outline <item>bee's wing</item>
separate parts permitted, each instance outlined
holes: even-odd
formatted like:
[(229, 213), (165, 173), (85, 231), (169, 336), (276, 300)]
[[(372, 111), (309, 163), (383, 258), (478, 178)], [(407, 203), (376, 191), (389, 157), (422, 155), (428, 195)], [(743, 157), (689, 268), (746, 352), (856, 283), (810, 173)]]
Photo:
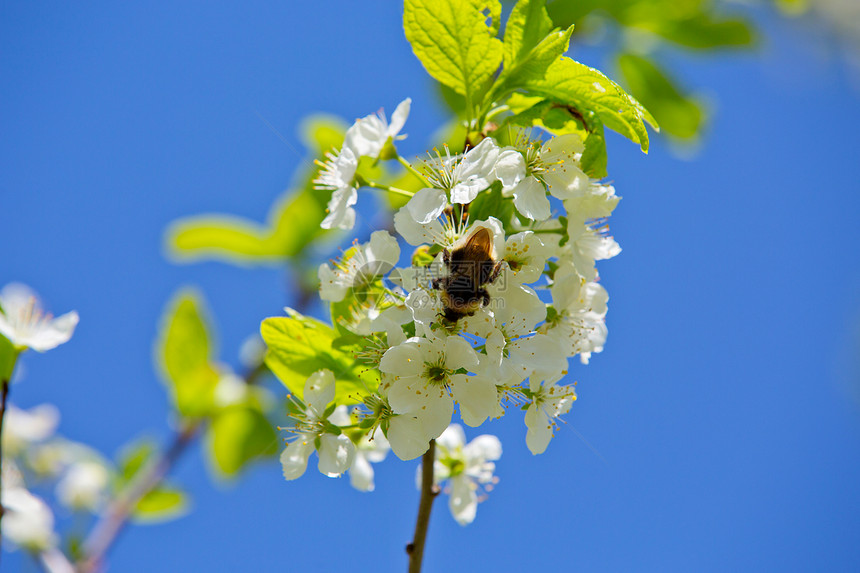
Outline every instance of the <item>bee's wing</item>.
[(492, 262), (492, 236), (489, 229), (482, 227), (475, 231), (469, 238), (462, 248), (461, 258), (464, 267), (461, 272), (466, 272), (474, 282), (476, 286), (482, 283), (482, 279), (486, 273), (483, 268)]

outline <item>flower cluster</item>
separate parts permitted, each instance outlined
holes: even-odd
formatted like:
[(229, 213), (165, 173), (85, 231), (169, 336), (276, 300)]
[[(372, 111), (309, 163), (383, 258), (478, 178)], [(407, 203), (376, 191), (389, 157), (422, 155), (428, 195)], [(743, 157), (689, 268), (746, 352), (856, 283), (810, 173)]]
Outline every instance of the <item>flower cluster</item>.
[[(573, 386), (563, 384), (572, 357), (586, 365), (593, 353), (603, 350), (608, 294), (600, 283), (595, 262), (615, 256), (621, 249), (609, 233), (608, 219), (620, 200), (613, 187), (588, 177), (581, 163), (585, 147), (578, 133), (567, 133), (544, 139), (508, 128), (505, 133), (491, 134), (459, 155), (445, 147), (414, 166), (398, 155), (394, 145), (408, 113), (409, 99), (402, 102), (389, 125), (382, 114), (361, 119), (347, 131), (343, 147), (323, 162), (317, 188), (332, 191), (325, 227), (353, 228), (356, 181), (385, 189), (354, 176), (358, 158), (397, 159), (425, 183), (393, 217), (393, 231), (375, 231), (367, 243), (355, 243), (340, 259), (319, 266), (320, 297), (332, 304), (332, 319), (336, 327), (360, 340), (356, 359), (378, 376), (378, 385), (370, 384), (347, 400), (335, 400), (336, 376), (329, 371), (316, 372), (308, 381), (294, 431), (297, 435), (281, 457), (288, 480), (302, 474), (312, 451), (318, 451), (322, 473), (338, 476), (354, 466), (358, 444), (370, 436), (378, 443), (383, 437), (397, 457), (407, 460), (421, 456), (434, 438), (448, 454), (463, 447), (462, 428), (452, 424), (456, 411), (467, 426), (477, 427), (489, 419), (504, 416), (508, 405), (525, 411), (526, 445), (534, 455), (545, 451), (562, 416), (577, 398)], [(447, 472), (457, 496), (455, 515), (462, 524), (474, 518), (474, 479), (467, 484), (460, 469)], [(336, 421), (342, 404), (361, 402), (343, 424)], [(498, 458), (492, 451), (483, 457), (484, 462)]]

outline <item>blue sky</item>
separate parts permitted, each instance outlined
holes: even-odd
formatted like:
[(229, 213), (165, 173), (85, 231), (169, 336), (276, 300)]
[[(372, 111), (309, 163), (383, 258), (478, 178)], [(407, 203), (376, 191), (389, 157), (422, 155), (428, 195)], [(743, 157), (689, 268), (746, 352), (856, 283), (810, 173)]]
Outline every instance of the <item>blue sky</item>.
[[(677, 73), (706, 91), (717, 116), (694, 158), (682, 160), (658, 134), (648, 157), (621, 137), (609, 136), (610, 176), (623, 199), (611, 223), (624, 252), (599, 268), (610, 297), (608, 344), (589, 366), (571, 368), (580, 398), (545, 454), (533, 458), (525, 446), (525, 427), (518, 411), (481, 429), (499, 435), (505, 451), (497, 465), (500, 482), (466, 529), (456, 524), (441, 499), (431, 522), (425, 570), (700, 571), (835, 571), (856, 569), (860, 560), (860, 251), (860, 163), (857, 158), (860, 99), (846, 66), (822, 56), (809, 29), (759, 11), (766, 42), (754, 53), (671, 58)], [(153, 344), (160, 313), (177, 287), (194, 284), (204, 292), (218, 327), (222, 360), (238, 366), (238, 345), (290, 301), (282, 269), (241, 269), (217, 263), (173, 265), (163, 257), (163, 231), (176, 218), (204, 212), (232, 213), (261, 221), (303, 159), (296, 128), (307, 114), (323, 110), (351, 119), (413, 97), (404, 151), (421, 154), (444, 112), (431, 93), (431, 83), (403, 38), (398, 4), (380, 1), (330, 3), (91, 3), (87, 5), (7, 3), (0, 8), (0, 246), (0, 284), (21, 280), (38, 290), (54, 312), (77, 309), (82, 320), (72, 342), (43, 356), (28, 353), (11, 400), (22, 407), (50, 401), (62, 409), (61, 433), (111, 454), (139, 433), (168, 437), (166, 396), (152, 366)], [(113, 571), (402, 570), (417, 508), (413, 463), (390, 459), (377, 468), (377, 491), (366, 495), (310, 470), (300, 481), (285, 483), (275, 463), (254, 467), (236, 485), (211, 482), (199, 446), (181, 461), (173, 478), (193, 492), (194, 508), (186, 518), (158, 527), (129, 527), (111, 555)], [(601, 68), (601, 52), (576, 46), (571, 55)], [(8, 570), (34, 570), (19, 552), (3, 556)], [(284, 134), (286, 145), (259, 117)]]

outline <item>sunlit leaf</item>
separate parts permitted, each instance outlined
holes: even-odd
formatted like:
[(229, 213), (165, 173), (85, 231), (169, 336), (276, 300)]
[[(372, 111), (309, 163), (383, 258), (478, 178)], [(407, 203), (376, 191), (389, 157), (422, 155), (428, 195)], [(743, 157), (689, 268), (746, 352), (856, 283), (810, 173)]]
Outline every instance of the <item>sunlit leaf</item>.
[(119, 487), (122, 487), (129, 483), (141, 470), (149, 464), (158, 451), (158, 447), (154, 440), (147, 438), (141, 438), (124, 447), (119, 454), (117, 461), (118, 474), (117, 478)]
[(182, 516), (187, 513), (189, 506), (188, 496), (181, 490), (167, 485), (162, 485), (148, 492), (137, 504), (132, 514), (132, 519), (137, 523), (153, 524), (168, 521)]
[(8, 382), (11, 378), (17, 359), (18, 353), (12, 343), (4, 336), (0, 334), (0, 381), (4, 381)]
[(688, 18), (679, 20), (657, 19), (639, 24), (638, 27), (646, 29), (662, 37), (667, 40), (687, 48), (704, 50), (717, 48), (749, 46), (755, 42), (755, 33), (749, 24), (743, 20), (737, 19), (716, 19), (712, 16), (705, 13), (700, 13)]
[(213, 419), (207, 433), (207, 451), (211, 466), (222, 476), (233, 477), (248, 463), (261, 457), (273, 455), (277, 452), (279, 444), (275, 430), (259, 409), (243, 404), (239, 404), (221, 410)]
[[(478, 101), (477, 95), (485, 90), (502, 61), (502, 42), (495, 37), (498, 31), (501, 5), (497, 0), (404, 0), (404, 32), (415, 54), (432, 77), (465, 96), (467, 109)], [(482, 10), (489, 10), (490, 24), (486, 23), (489, 17)]]
[(176, 295), (170, 305), (163, 319), (159, 338), (157, 362), (171, 392), (174, 404), (181, 415), (193, 417), (207, 415), (212, 408), (215, 388), (220, 377), (212, 364), (213, 353), (209, 331), (199, 296), (192, 291), (186, 290)]
[(683, 94), (669, 77), (650, 59), (634, 54), (621, 54), (617, 60), (622, 76), (632, 92), (658, 119), (662, 128), (671, 135), (684, 139), (689, 139), (698, 135), (705, 121), (705, 115), (702, 105), (692, 98)]
[[(230, 215), (209, 214), (184, 218), (173, 223), (166, 233), (167, 249), (172, 258), (182, 262), (216, 260), (242, 265), (261, 265), (282, 264), (285, 260), (298, 255), (317, 237), (325, 232), (320, 226), (330, 193), (314, 189), (313, 181), (319, 169), (307, 159), (292, 189), (281, 195), (271, 208), (265, 224)], [(321, 157), (323, 152), (341, 147), (346, 126), (340, 120), (327, 116), (314, 116), (303, 123), (303, 139), (313, 157)]]
[(315, 319), (291, 311), (290, 316), (269, 318), (262, 322), (261, 334), (268, 347), (266, 355), (266, 364), (288, 389), (301, 398), (306, 378), (316, 371), (325, 368), (333, 372), (337, 381), (336, 401), (341, 404), (355, 403), (370, 391), (374, 391), (378, 385), (378, 376), (369, 368), (357, 362), (354, 351), (334, 348), (333, 342), (340, 336), (333, 328)]
[(523, 87), (533, 94), (540, 95), (566, 105), (572, 106), (581, 113), (592, 111), (597, 114), (603, 124), (639, 144), (643, 151), (647, 153), (649, 141), (645, 121), (657, 129), (657, 123), (652, 116), (639, 102), (599, 71), (584, 65), (569, 58), (563, 57), (550, 66), (545, 77), (528, 81)]

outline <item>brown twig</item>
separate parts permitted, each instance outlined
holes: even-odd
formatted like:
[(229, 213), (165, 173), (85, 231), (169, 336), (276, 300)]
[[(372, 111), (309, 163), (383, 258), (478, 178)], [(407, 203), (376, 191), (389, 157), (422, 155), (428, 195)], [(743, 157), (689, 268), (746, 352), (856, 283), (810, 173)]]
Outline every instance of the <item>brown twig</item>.
[[(3, 422), (5, 415), (9, 390), (9, 380), (3, 378), (2, 383), (2, 390), (0, 390), (0, 474), (2, 474), (2, 440)], [(0, 522), (1, 524), (4, 511), (2, 504), (0, 504)], [(2, 480), (0, 480), (0, 496), (2, 496)], [(2, 531), (0, 528), (0, 545), (2, 545)]]
[(111, 503), (103, 516), (97, 523), (84, 543), (84, 557), (78, 565), (77, 570), (81, 573), (89, 573), (101, 570), (105, 555), (126, 525), (131, 514), (139, 501), (148, 493), (158, 486), (188, 446), (195, 438), (201, 426), (201, 422), (197, 421), (187, 425), (177, 432), (164, 454), (148, 466), (132, 483), (128, 489)]
[(407, 545), (406, 550), (409, 557), (409, 573), (420, 573), (421, 570), (426, 539), (433, 502), (439, 493), (439, 489), (434, 482), (435, 440), (431, 440), (427, 451), (422, 458), (422, 475), (420, 500), (413, 541)]

